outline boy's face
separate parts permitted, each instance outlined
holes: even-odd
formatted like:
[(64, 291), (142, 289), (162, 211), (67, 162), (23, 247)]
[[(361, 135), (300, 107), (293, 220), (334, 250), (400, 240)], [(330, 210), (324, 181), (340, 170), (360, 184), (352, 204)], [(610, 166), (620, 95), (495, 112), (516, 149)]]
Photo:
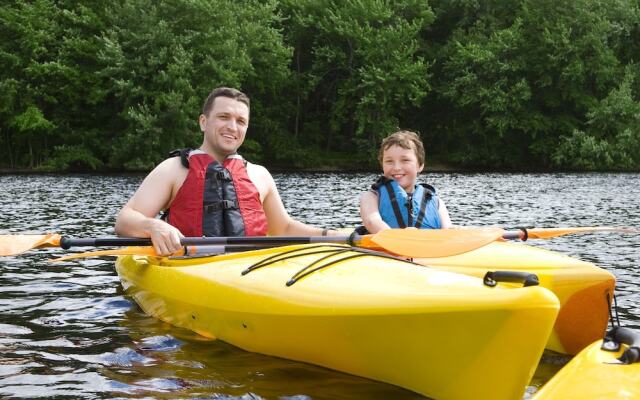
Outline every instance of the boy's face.
[(414, 149), (406, 149), (397, 145), (393, 145), (384, 150), (382, 159), (383, 175), (390, 179), (394, 179), (406, 192), (413, 192), (417, 179), (418, 174), (423, 170), (424, 165), (418, 164), (418, 162)]

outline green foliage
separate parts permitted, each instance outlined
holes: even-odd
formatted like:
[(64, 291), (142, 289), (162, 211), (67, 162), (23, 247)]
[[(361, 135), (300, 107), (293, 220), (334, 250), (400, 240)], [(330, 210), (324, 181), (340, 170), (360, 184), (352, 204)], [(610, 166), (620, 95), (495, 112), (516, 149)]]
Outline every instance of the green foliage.
[(438, 56), (442, 75), (436, 90), (436, 101), (446, 102), (452, 113), (432, 123), (443, 126), (451, 140), (466, 148), (467, 162), (488, 166), (513, 166), (520, 161), (548, 167), (559, 140), (584, 127), (586, 113), (615, 86), (625, 71), (616, 56), (621, 44), (638, 20), (637, 4), (627, 1), (559, 0), (522, 0), (514, 2), (486, 2), (481, 6), (475, 2), (457, 2), (450, 6), (442, 4), (437, 7), (443, 14), (452, 13), (466, 16), (451, 30), (451, 34)]
[(320, 163), (320, 158), (313, 147), (304, 147), (292, 142), (292, 138), (287, 133), (274, 133), (267, 138), (266, 147), (270, 149), (269, 158), (272, 164), (281, 168), (306, 168)]
[[(100, 18), (87, 6), (74, 1), (55, 1), (39, 0), (32, 2), (18, 2), (0, 7), (0, 28), (3, 39), (0, 43), (0, 55), (4, 68), (0, 72), (0, 126), (5, 134), (4, 159), (10, 159), (13, 167), (36, 166), (51, 155), (54, 146), (68, 142), (79, 143), (89, 147), (94, 142), (100, 142), (100, 138), (85, 137), (80, 140), (74, 132), (97, 132), (92, 128), (102, 121), (94, 115), (93, 105), (88, 103), (95, 88), (93, 53), (94, 34), (100, 28)], [(14, 124), (14, 118), (21, 115), (35, 120), (29, 124), (39, 124), (43, 121), (47, 121), (46, 133), (31, 131), (29, 140), (25, 141), (20, 129), (25, 127), (24, 123)]]
[(610, 153), (611, 151), (609, 144), (606, 140), (596, 138), (587, 134), (582, 131), (577, 130), (569, 137), (563, 138), (558, 149), (554, 155), (554, 161), (558, 164), (565, 165), (573, 169), (582, 170), (595, 170), (599, 168), (609, 168), (614, 163)]
[(570, 137), (564, 138), (554, 153), (553, 160), (558, 166), (584, 170), (603, 170), (636, 169), (640, 168), (640, 103), (633, 96), (632, 87), (637, 73), (636, 69), (630, 66), (626, 71), (625, 78), (619, 87), (612, 89), (608, 96), (592, 107), (587, 116), (586, 131), (575, 130)]
[(419, 32), (428, 26), (434, 17), (426, 2), (409, 0), (390, 2), (378, 0), (337, 1), (291, 0), (282, 2), (283, 13), (288, 17), (285, 29), (288, 40), (295, 45), (296, 58), (303, 61), (296, 65), (299, 102), (297, 112), (296, 130), (304, 132), (307, 121), (317, 122), (325, 137), (310, 137), (307, 141), (317, 146), (324, 145), (327, 149), (344, 147), (345, 143), (359, 151), (374, 152), (381, 138), (397, 127), (399, 113), (410, 105), (416, 105), (428, 92), (428, 65), (419, 54)]
[[(159, 3), (149, 0), (128, 0), (108, 7), (108, 28), (103, 33), (101, 39), (103, 47), (98, 57), (103, 67), (100, 75), (112, 84), (109, 94), (121, 105), (118, 115), (121, 119), (121, 128), (114, 131), (109, 164), (123, 166), (129, 169), (149, 169), (170, 150), (187, 145), (195, 146), (202, 140), (196, 122), (203, 102), (211, 89), (223, 85), (243, 88), (244, 82), (255, 87), (256, 96), (271, 89), (270, 85), (255, 85), (255, 77), (263, 74), (282, 79), (286, 76), (287, 53), (277, 33), (271, 26), (276, 20), (271, 3), (237, 2), (229, 0), (197, 1), (174, 0)], [(260, 98), (253, 96), (255, 103), (260, 103)]]
[(67, 144), (82, 147), (110, 168), (149, 169), (174, 148), (198, 145), (202, 139), (196, 122), (202, 105), (211, 88), (222, 85), (238, 87), (248, 92), (253, 100), (254, 117), (266, 121), (258, 128), (281, 129), (278, 119), (273, 117), (280, 109), (272, 98), (282, 82), (287, 80), (290, 52), (275, 26), (279, 21), (274, 2), (218, 0), (172, 0), (158, 3), (148, 0), (125, 0), (111, 3), (39, 0), (34, 2), (7, 5), (0, 8), (1, 33), (6, 40), (0, 41), (0, 59), (8, 67), (0, 72), (0, 121), (11, 121), (32, 107), (41, 110), (42, 119), (52, 123), (52, 142), (46, 145), (35, 141), (28, 146), (22, 143), (15, 124), (0, 122), (10, 156), (28, 152), (40, 160), (52, 156), (54, 146)]
[(251, 139), (245, 139), (245, 140), (240, 150), (241, 153), (245, 159), (253, 163), (261, 163), (263, 160), (263, 152), (262, 147), (259, 142)]
[(472, 167), (530, 169), (640, 170), (640, 67), (640, 13), (638, 0), (395, 0), (239, 0), (119, 0), (111, 3), (92, 0), (35, 0), (28, 2), (9, 1), (0, 5), (0, 158), (2, 167), (65, 170), (149, 170), (173, 149), (199, 146), (203, 137), (196, 123), (203, 102), (212, 88), (223, 85), (239, 88), (251, 96), (251, 122), (247, 141), (239, 151), (252, 161), (291, 168), (343, 165), (341, 159), (376, 167), (375, 156), (381, 138), (399, 127), (421, 132), (430, 158)]
[(9, 126), (14, 128), (18, 133), (29, 134), (31, 133), (36, 134), (51, 131), (54, 127), (54, 125), (44, 117), (40, 109), (33, 105), (29, 105), (25, 111), (10, 119)]
[(74, 172), (96, 171), (103, 167), (103, 163), (97, 158), (87, 149), (78, 145), (63, 145), (61, 146), (55, 146), (53, 155), (39, 168), (43, 170), (59, 172), (61, 171)]

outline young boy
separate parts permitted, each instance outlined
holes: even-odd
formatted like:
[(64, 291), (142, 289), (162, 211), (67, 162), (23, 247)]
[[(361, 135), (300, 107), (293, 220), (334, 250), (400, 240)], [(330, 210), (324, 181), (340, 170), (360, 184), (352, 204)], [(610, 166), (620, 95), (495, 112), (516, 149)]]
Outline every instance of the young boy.
[(409, 131), (399, 131), (390, 135), (383, 140), (380, 149), (379, 158), (384, 174), (372, 186), (370, 190), (362, 194), (360, 200), (360, 213), (365, 227), (370, 233), (374, 234), (384, 229), (412, 227), (423, 229), (441, 229), (451, 228), (452, 224), (446, 207), (443, 201), (437, 196), (435, 188), (426, 184), (417, 184), (418, 174), (424, 169), (425, 154), (422, 141), (416, 133)]

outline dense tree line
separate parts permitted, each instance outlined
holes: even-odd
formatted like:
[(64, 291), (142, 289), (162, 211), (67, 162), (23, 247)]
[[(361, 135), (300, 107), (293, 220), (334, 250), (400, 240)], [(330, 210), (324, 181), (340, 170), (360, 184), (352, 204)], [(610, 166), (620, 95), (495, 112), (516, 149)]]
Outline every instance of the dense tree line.
[(150, 0), (38, 0), (5, 2), (0, 11), (0, 167), (101, 170), (148, 170), (173, 149), (199, 145), (202, 137), (196, 123), (204, 99), (212, 88), (223, 85), (240, 88), (252, 97), (252, 124), (242, 152), (249, 160), (291, 168), (330, 166), (363, 168), (375, 165), (375, 155), (380, 139), (398, 127), (421, 132), (430, 160), (483, 168), (607, 170), (640, 170), (640, 13), (638, 0), (166, 0), (158, 2)]

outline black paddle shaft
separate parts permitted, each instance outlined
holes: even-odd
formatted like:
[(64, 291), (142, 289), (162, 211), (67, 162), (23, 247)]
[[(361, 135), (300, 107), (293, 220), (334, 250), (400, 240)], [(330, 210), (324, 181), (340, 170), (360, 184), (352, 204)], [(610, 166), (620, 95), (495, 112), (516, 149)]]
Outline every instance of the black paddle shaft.
[(91, 247), (114, 246), (146, 246), (151, 245), (151, 240), (148, 238), (73, 238), (63, 237), (60, 241), (60, 247), (64, 249), (68, 249), (72, 247)]
[[(348, 238), (335, 236), (333, 237), (322, 236), (312, 237), (276, 237), (278, 236), (268, 237), (257, 236), (255, 237), (186, 237), (181, 239), (181, 244), (186, 246), (191, 245), (225, 245), (242, 244), (263, 245), (267, 246), (272, 245), (305, 244), (309, 243), (332, 242), (345, 243)], [(91, 247), (114, 246), (148, 246), (152, 244), (150, 238), (120, 238), (116, 237), (94, 238), (71, 238), (63, 237), (60, 241), (60, 246), (64, 249), (68, 249), (72, 247)]]

